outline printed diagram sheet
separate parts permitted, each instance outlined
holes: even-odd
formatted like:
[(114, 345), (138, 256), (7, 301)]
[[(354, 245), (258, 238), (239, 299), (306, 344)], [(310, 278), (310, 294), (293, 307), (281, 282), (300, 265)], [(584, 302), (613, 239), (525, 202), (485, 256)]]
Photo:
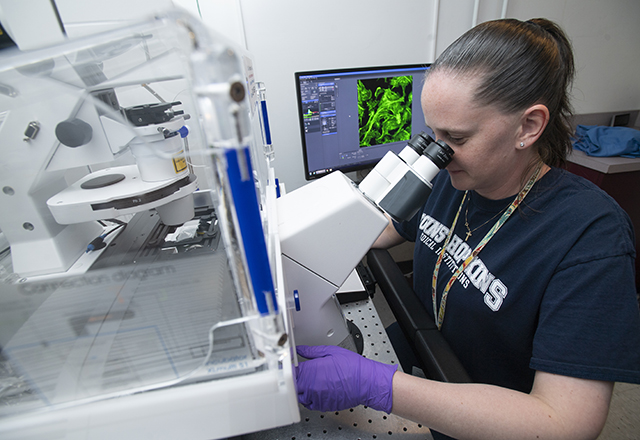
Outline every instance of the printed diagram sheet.
[(149, 264), (138, 264), (90, 272), (76, 277), (16, 285), (14, 290), (4, 288), (0, 300), (0, 321), (4, 322), (1, 334), (7, 336), (7, 324), (16, 327), (10, 340), (1, 342), (0, 375), (0, 414), (110, 395), (139, 391), (191, 381), (237, 374), (255, 366), (250, 342), (243, 324), (223, 326), (210, 334), (212, 325), (240, 317), (239, 304), (234, 292), (225, 253), (221, 251), (166, 259)]

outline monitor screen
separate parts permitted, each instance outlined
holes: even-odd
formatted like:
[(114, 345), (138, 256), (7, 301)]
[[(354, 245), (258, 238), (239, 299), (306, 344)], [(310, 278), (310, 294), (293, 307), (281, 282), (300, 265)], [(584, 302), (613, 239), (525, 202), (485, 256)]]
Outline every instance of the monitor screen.
[(424, 131), (431, 135), (431, 130), (426, 127), (420, 103), (420, 96), (428, 64), (417, 65), (387, 66), (295, 72), (298, 107), (306, 180), (311, 180), (337, 170), (348, 172), (372, 167), (390, 150), (399, 153), (413, 135)]

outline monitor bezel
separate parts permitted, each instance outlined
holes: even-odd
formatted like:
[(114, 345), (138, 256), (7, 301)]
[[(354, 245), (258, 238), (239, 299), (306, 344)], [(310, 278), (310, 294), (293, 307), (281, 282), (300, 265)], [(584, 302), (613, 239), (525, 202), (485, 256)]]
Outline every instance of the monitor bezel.
[[(300, 136), (302, 147), (305, 180), (309, 181), (317, 179), (327, 174), (311, 174), (308, 161), (306, 140), (303, 116), (302, 100), (300, 84), (300, 77), (307, 76), (341, 74), (354, 72), (394, 70), (410, 70), (415, 69), (428, 70), (432, 63), (421, 63), (417, 64), (406, 64), (390, 65), (368, 66), (348, 68), (324, 69), (310, 70), (294, 72), (294, 79), (296, 91), (297, 109), (297, 116), (300, 132)], [(369, 162), (332, 169), (332, 171), (340, 171), (345, 173), (369, 169), (374, 166), (379, 160), (374, 160)]]

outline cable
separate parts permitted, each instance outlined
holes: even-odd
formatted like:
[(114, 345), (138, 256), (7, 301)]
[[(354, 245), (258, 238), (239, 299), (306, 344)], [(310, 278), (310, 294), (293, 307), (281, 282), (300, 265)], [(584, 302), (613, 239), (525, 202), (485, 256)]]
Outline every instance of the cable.
[(478, 20), (479, 4), (479, 0), (475, 0), (474, 5), (473, 14), (472, 23), (471, 27), (475, 27), (477, 24)]
[[(124, 229), (127, 225), (126, 223), (116, 219), (108, 219), (106, 220), (116, 224), (117, 226), (96, 238), (90, 242), (87, 246), (85, 253), (88, 253), (92, 251), (97, 250), (103, 249), (107, 245), (104, 241), (107, 236), (120, 229)], [(100, 223), (104, 225), (101, 221)]]
[(503, 0), (501, 15), (501, 18), (506, 18), (507, 14), (508, 2), (508, 0)]
[(433, 37), (432, 44), (432, 57), (434, 61), (437, 57), (437, 48), (438, 32), (439, 14), (440, 0), (436, 0), (434, 3), (434, 8), (432, 20)]

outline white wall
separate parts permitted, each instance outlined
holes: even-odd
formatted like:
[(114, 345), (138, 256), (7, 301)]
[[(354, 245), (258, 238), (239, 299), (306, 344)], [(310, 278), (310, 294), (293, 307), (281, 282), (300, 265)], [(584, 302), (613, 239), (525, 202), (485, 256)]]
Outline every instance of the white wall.
[[(227, 17), (232, 21), (241, 18), (243, 29), (234, 33), (246, 37), (246, 48), (253, 54), (256, 78), (266, 84), (270, 122), (276, 158), (275, 165), (277, 175), (290, 191), (305, 184), (299, 126), (296, 114), (297, 106), (293, 72), (305, 70), (380, 65), (424, 63), (434, 59), (435, 51), (434, 29), (437, 16), (437, 2), (433, 0), (395, 0), (391, 10), (387, 0), (352, 1), (348, 0), (324, 0), (320, 2), (302, 2), (298, 0), (235, 0), (241, 9), (234, 12), (235, 17)], [(223, 14), (219, 13), (210, 15), (203, 11), (206, 4), (216, 6), (217, 0), (173, 0), (178, 4), (193, 12), (200, 6), (200, 15), (205, 23), (213, 27)], [(222, 31), (226, 36), (232, 37), (232, 30)]]
[(186, 10), (196, 17), (200, 17), (206, 24), (229, 39), (238, 43), (244, 48), (246, 48), (246, 44), (242, 19), (240, 0), (173, 0), (174, 4)]
[(273, 142), (276, 155), (275, 166), (278, 177), (291, 190), (304, 184), (303, 163), (300, 139), (300, 130), (296, 116), (297, 106), (294, 84), (294, 71), (378, 65), (424, 63), (434, 59), (433, 36), (434, 1), (398, 0), (391, 2), (384, 0), (353, 1), (345, 0), (324, 0), (320, 2), (307, 2), (296, 0), (265, 1), (261, 0), (241, 0), (248, 49), (255, 57), (256, 77), (266, 83)]
[(473, 11), (477, 7), (477, 23), (503, 16), (524, 20), (540, 17), (551, 19), (561, 25), (573, 43), (577, 72), (572, 101), (576, 114), (583, 114), (640, 109), (640, 11), (640, 1), (636, 0), (487, 0), (442, 0), (440, 8), (437, 47), (437, 54), (441, 53), (447, 46), (474, 23), (472, 19)]
[(522, 0), (509, 2), (508, 15), (516, 18), (527, 19), (543, 15), (561, 24), (574, 45), (577, 73), (573, 94), (573, 104), (577, 114), (640, 109), (640, 0), (543, 0), (534, 2)]
[(295, 71), (311, 69), (430, 62), (452, 41), (476, 23), (504, 16), (522, 19), (545, 17), (560, 23), (574, 44), (577, 71), (573, 102), (577, 114), (640, 109), (640, 26), (640, 0), (398, 0), (391, 2), (384, 0), (324, 0), (317, 3), (292, 0), (173, 0), (178, 3), (200, 13), (203, 20), (242, 44), (254, 55), (257, 78), (266, 83), (272, 132), (276, 153), (275, 168), (278, 176), (290, 190), (305, 184), (293, 77)]

